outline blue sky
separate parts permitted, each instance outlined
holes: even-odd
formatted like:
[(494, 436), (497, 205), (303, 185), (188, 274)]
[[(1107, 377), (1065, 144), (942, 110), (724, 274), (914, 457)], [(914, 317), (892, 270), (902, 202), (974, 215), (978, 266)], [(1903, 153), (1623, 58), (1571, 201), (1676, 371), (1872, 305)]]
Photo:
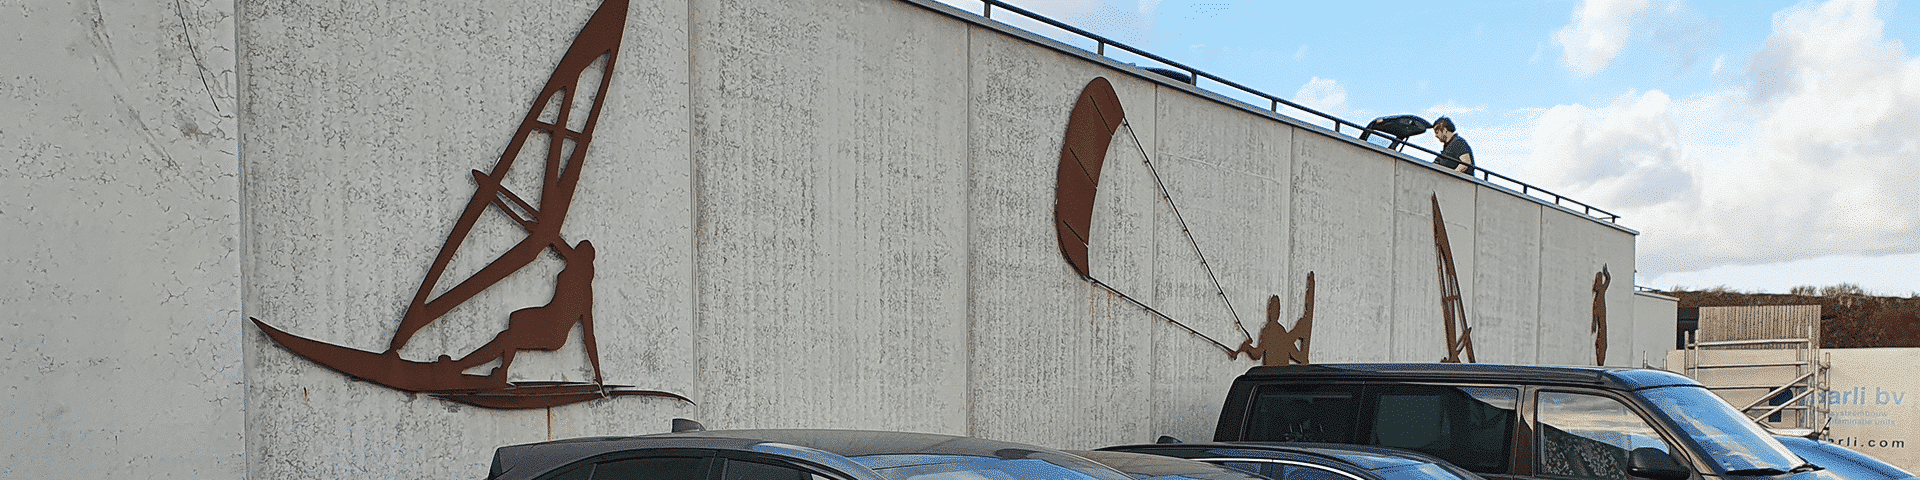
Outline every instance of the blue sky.
[[(1782, 293), (1795, 286), (1860, 285), (1871, 293), (1904, 296), (1920, 292), (1920, 60), (1905, 45), (1920, 39), (1920, 5), (1883, 1), (1729, 1), (1631, 0), (1366, 2), (1081, 0), (1012, 0), (1011, 3), (1218, 76), (1358, 122), (1389, 114), (1451, 115), (1482, 166), (1621, 215), (1621, 224), (1639, 231), (1636, 285), (1658, 288), (1723, 286), (1743, 291)], [(941, 0), (978, 13), (978, 0)]]

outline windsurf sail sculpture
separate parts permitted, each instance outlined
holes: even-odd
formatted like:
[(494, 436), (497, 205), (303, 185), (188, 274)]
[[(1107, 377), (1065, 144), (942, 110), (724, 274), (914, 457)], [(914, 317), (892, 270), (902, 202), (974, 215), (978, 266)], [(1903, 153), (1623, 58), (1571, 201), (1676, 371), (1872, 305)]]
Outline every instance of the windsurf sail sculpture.
[(1460, 353), (1465, 353), (1467, 363), (1477, 363), (1474, 352), (1471, 336), (1471, 327), (1467, 325), (1463, 299), (1459, 286), (1458, 278), (1441, 210), (1435, 194), (1431, 196), (1434, 233), (1436, 248), (1441, 304), (1445, 326), (1447, 355), (1439, 361), (1443, 363), (1461, 363)]
[[(594, 332), (592, 309), (595, 249), (591, 241), (567, 242), (561, 231), (579, 181), (612, 75), (627, 16), (628, 0), (606, 0), (587, 22), (557, 66), (491, 171), (472, 171), (476, 189), (426, 274), (384, 352), (374, 353), (296, 336), (253, 318), (253, 322), (275, 342), (302, 357), (354, 377), (404, 391), (432, 394), (454, 401), (492, 408), (543, 408), (606, 397), (634, 395), (667, 397), (688, 401), (680, 395), (604, 384)], [(565, 263), (555, 278), (553, 299), (546, 305), (512, 311), (507, 328), (486, 344), (456, 359), (446, 354), (431, 362), (406, 360), (399, 353), (419, 331), (492, 286), (528, 266), (549, 251)], [(518, 351), (555, 351), (564, 347), (574, 326), (579, 325), (594, 377), (592, 382), (510, 382), (507, 375)], [(526, 233), (524, 237), (488, 264), (462, 279), (445, 279), (449, 266), (483, 215), (501, 214)], [(530, 199), (507, 187), (507, 176), (523, 153), (531, 158), (545, 157), (538, 196)], [(467, 370), (498, 361), (499, 366), (486, 375), (466, 374)], [(432, 293), (447, 280), (457, 280), (441, 294)], [(534, 151), (522, 152), (536, 136), (548, 141), (534, 143)], [(596, 72), (598, 82), (582, 82)]]
[[(1064, 256), (1071, 267), (1082, 277), (1213, 343), (1233, 355), (1236, 349), (1156, 310), (1097, 279), (1092, 273), (1089, 251), (1093, 215), (1102, 169), (1111, 144), (1127, 121), (1117, 93), (1105, 77), (1096, 77), (1085, 86), (1070, 114), (1058, 166), (1055, 212), (1057, 234)], [(1168, 191), (1148, 157), (1141, 151), (1142, 156), (1163, 198), (1180, 224), (1209, 278), (1215, 277)], [(1218, 280), (1214, 279), (1214, 287), (1233, 323), (1250, 342), (1253, 337), (1241, 323)]]

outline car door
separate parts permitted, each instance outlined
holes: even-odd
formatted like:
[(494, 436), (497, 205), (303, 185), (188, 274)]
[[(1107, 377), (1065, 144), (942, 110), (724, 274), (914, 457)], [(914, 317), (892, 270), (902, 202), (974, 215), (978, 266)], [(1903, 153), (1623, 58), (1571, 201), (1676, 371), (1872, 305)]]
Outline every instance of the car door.
[(1534, 477), (1552, 480), (1642, 480), (1627, 474), (1631, 451), (1640, 448), (1654, 448), (1677, 460), (1682, 458), (1670, 437), (1665, 434), (1626, 398), (1606, 391), (1563, 388), (1540, 388), (1532, 391), (1532, 438), (1527, 439), (1534, 453), (1532, 467)]

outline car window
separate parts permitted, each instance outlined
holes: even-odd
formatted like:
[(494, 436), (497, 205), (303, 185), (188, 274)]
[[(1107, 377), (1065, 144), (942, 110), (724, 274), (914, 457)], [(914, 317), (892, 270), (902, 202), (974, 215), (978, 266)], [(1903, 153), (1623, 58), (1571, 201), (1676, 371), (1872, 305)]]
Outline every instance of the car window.
[(1377, 398), (1367, 444), (1411, 450), (1432, 455), (1471, 471), (1486, 473), (1507, 473), (1510, 447), (1518, 395), (1517, 389), (1423, 385), (1380, 385), (1371, 390)]
[(1537, 396), (1538, 445), (1537, 474), (1581, 478), (1626, 480), (1629, 452), (1637, 448), (1650, 447), (1666, 452), (1672, 451), (1656, 431), (1637, 414), (1621, 402), (1605, 396), (1565, 392), (1542, 391)]
[(706, 459), (695, 457), (631, 457), (595, 463), (589, 468), (580, 468), (570, 472), (558, 472), (564, 475), (556, 477), (547, 477), (546, 480), (637, 480), (641, 479), (656, 480), (706, 480)]
[(832, 480), (831, 478), (814, 474), (810, 472), (790, 467), (733, 459), (726, 460), (722, 480)]
[(1264, 385), (1257, 390), (1246, 434), (1246, 440), (1339, 443), (1353, 443), (1354, 421), (1358, 408), (1361, 387), (1357, 385), (1281, 385)]

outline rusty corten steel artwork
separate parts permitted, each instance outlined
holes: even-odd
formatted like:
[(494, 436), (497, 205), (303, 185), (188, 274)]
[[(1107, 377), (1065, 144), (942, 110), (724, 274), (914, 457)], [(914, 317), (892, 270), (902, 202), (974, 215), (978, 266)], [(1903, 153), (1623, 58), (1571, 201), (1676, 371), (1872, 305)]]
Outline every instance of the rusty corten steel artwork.
[(1101, 171), (1110, 145), (1125, 116), (1118, 97), (1109, 81), (1097, 76), (1084, 87), (1071, 113), (1061, 153), (1055, 211), (1058, 234), (1065, 256), (1071, 266), (1083, 277), (1091, 278), (1088, 249), (1092, 215)]
[(1303, 313), (1290, 330), (1280, 324), (1281, 306), (1279, 296), (1270, 296), (1267, 308), (1267, 320), (1260, 332), (1258, 347), (1250, 337), (1236, 350), (1230, 353), (1231, 358), (1237, 359), (1241, 353), (1246, 353), (1250, 359), (1262, 360), (1263, 365), (1276, 366), (1292, 364), (1306, 365), (1310, 363), (1309, 358), (1314, 307), (1315, 280), (1313, 271), (1307, 275)]
[[(1084, 86), (1070, 114), (1061, 152), (1057, 176), (1055, 215), (1058, 240), (1068, 264), (1083, 278), (1210, 342), (1238, 358), (1233, 348), (1184, 324), (1121, 292), (1091, 275), (1089, 248), (1092, 216), (1104, 161), (1120, 127), (1126, 123), (1125, 112), (1111, 83), (1103, 77), (1095, 77)], [(1251, 342), (1253, 337), (1239, 321), (1222, 288), (1220, 297), (1239, 331)], [(1161, 192), (1177, 219), (1180, 214), (1164, 184), (1160, 183)], [(1147, 168), (1157, 183), (1161, 182), (1150, 161), (1146, 160)], [(1213, 275), (1202, 254), (1200, 265)], [(1200, 254), (1197, 242), (1193, 244), (1196, 254)], [(1184, 220), (1180, 220), (1185, 232)]]
[[(484, 407), (510, 409), (551, 407), (599, 398), (637, 395), (687, 399), (681, 395), (604, 384), (595, 336), (592, 311), (595, 249), (591, 241), (566, 242), (560, 231), (573, 198), (612, 75), (627, 16), (628, 0), (606, 0), (581, 30), (519, 126), (515, 136), (490, 172), (472, 171), (477, 189), (439, 252), (397, 328), (386, 352), (376, 353), (311, 340), (278, 330), (259, 320), (252, 321), (275, 342), (302, 357), (354, 377), (404, 391), (433, 394), (445, 399)], [(418, 331), (550, 251), (565, 263), (555, 280), (553, 298), (547, 305), (516, 310), (509, 315), (508, 327), (488, 343), (457, 359), (442, 354), (434, 363), (405, 360), (398, 353)], [(436, 297), (430, 295), (481, 216), (491, 210), (506, 216), (526, 232), (525, 238), (472, 275)], [(508, 373), (519, 350), (554, 351), (563, 348), (574, 325), (581, 326), (585, 348), (594, 372), (593, 382), (509, 382)], [(537, 205), (531, 204), (502, 184), (530, 136), (548, 135), (543, 179)], [(574, 97), (581, 92), (582, 75), (602, 59), (601, 74), (582, 128), (572, 131)], [(464, 371), (498, 360), (500, 364), (487, 375), (467, 375)], [(542, 121), (543, 112), (556, 117), (551, 123)], [(554, 99), (557, 112), (545, 111)]]
[(1607, 331), (1605, 301), (1605, 294), (1610, 284), (1610, 273), (1604, 263), (1602, 270), (1596, 274), (1592, 288), (1594, 298), (1591, 329), (1595, 336), (1596, 366), (1604, 366), (1607, 350)]
[(1476, 363), (1471, 336), (1471, 328), (1467, 323), (1463, 299), (1459, 286), (1458, 278), (1440, 206), (1436, 194), (1430, 196), (1432, 211), (1441, 303), (1445, 325), (1447, 355), (1439, 361), (1443, 363), (1461, 363), (1460, 353), (1466, 353), (1466, 363)]

